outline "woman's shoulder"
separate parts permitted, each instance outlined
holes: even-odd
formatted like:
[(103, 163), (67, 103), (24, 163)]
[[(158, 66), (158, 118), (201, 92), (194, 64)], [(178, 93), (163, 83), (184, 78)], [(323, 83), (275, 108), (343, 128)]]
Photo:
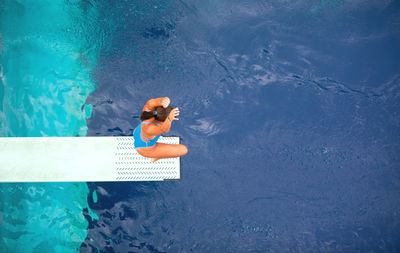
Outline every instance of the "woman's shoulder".
[(159, 125), (160, 123), (160, 122), (152, 118), (151, 119), (147, 119), (142, 121), (143, 124), (148, 125)]

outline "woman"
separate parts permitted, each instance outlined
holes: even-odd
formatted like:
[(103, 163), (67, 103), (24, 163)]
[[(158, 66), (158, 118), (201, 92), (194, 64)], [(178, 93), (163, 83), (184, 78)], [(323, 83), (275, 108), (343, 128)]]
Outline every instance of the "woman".
[(186, 146), (179, 144), (171, 144), (157, 143), (157, 141), (162, 134), (167, 133), (170, 129), (172, 121), (179, 120), (176, 116), (179, 116), (179, 109), (169, 106), (171, 100), (167, 97), (151, 99), (145, 104), (140, 117), (142, 121), (136, 128), (133, 133), (134, 139), (134, 145), (137, 152), (142, 156), (151, 158), (151, 162), (154, 162), (162, 158), (166, 158), (179, 157), (185, 155), (188, 151)]

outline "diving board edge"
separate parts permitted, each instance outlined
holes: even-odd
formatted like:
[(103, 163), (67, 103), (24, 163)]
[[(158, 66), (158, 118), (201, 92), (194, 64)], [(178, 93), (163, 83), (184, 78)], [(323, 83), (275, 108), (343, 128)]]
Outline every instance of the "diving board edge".
[[(175, 179), (165, 179), (162, 181), (180, 181), (182, 179), (181, 166), (181, 157), (178, 157), (174, 159), (178, 159), (179, 167), (178, 166), (179, 176)], [(177, 139), (177, 143), (175, 144), (181, 144), (181, 141), (180, 136), (163, 136), (160, 138), (169, 138), (167, 137), (175, 138)]]

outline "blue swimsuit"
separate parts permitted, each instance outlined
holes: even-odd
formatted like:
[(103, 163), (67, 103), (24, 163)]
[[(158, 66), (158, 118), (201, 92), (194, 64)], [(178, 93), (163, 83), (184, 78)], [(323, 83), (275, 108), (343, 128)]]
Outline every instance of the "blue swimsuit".
[(141, 128), (142, 124), (151, 124), (160, 125), (156, 123), (146, 122), (141, 122), (136, 128), (134, 131), (133, 135), (134, 139), (134, 145), (135, 149), (137, 148), (150, 147), (154, 146), (161, 135), (158, 135), (154, 138), (150, 140), (146, 138), (146, 137), (142, 135), (144, 139), (146, 139), (148, 142), (143, 141), (141, 137)]

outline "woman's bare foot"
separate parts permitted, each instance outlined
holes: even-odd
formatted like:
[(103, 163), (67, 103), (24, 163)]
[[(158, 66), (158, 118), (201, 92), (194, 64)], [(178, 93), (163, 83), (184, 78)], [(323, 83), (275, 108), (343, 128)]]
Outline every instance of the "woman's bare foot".
[(151, 162), (153, 162), (153, 163), (160, 159), (161, 158), (151, 158)]

